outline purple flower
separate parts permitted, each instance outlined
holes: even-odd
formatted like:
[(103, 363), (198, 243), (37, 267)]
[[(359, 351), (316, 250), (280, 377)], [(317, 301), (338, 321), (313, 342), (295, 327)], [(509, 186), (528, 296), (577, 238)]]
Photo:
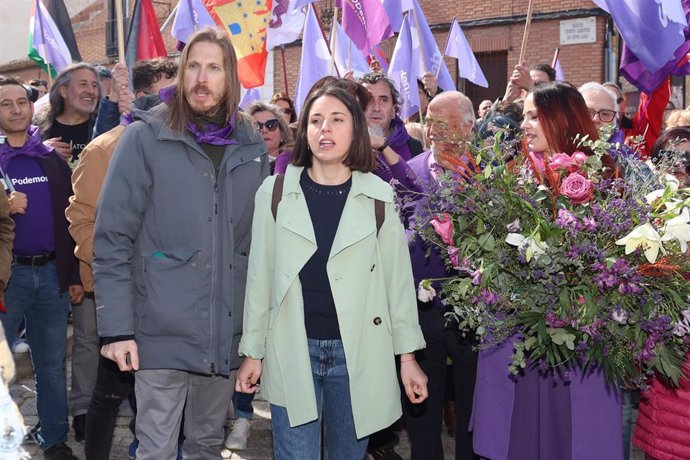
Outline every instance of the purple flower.
[(482, 303), (487, 306), (491, 306), (496, 304), (500, 301), (500, 297), (498, 294), (488, 290), (481, 290), (478, 296), (473, 297), (472, 303)]
[(473, 285), (478, 286), (482, 283), (482, 278), (483, 280), (482, 274), (480, 270), (475, 270), (474, 272), (469, 275), (473, 277), (471, 281)]
[(629, 294), (637, 294), (643, 291), (642, 287), (638, 284), (632, 282), (624, 281), (619, 284), (618, 289), (620, 293), (624, 295)]
[(509, 232), (518, 233), (522, 231), (522, 229), (519, 218), (518, 218), (506, 226)]
[(569, 323), (565, 320), (560, 318), (553, 312), (548, 312), (545, 316), (545, 320), (547, 324), (551, 327), (556, 328), (560, 328), (567, 327)]
[(649, 361), (656, 356), (654, 349), (656, 345), (657, 338), (655, 333), (646, 338), (643, 348), (638, 355), (638, 359), (645, 362)]
[(459, 248), (456, 247), (452, 245), (450, 245), (447, 250), (449, 259), (453, 267), (458, 267), (459, 265)]
[(582, 219), (582, 223), (584, 227), (587, 231), (593, 231), (597, 230), (598, 227), (596, 222), (594, 218), (590, 217), (585, 217)]
[(619, 307), (617, 307), (612, 313), (612, 319), (618, 323), (623, 325), (627, 323), (629, 316), (628, 312)]
[(559, 209), (557, 218), (555, 222), (559, 227), (569, 229), (575, 227), (578, 223), (577, 218), (571, 214), (568, 210), (564, 209)]

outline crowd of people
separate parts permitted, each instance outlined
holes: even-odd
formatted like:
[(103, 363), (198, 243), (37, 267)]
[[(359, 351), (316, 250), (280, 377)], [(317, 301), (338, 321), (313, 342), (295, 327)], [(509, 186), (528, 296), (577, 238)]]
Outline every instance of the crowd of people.
[[(690, 182), (690, 118), (685, 110), (673, 113), (651, 151), (640, 153), (625, 145), (630, 122), (623, 112), (624, 95), (615, 83), (588, 82), (579, 88), (557, 79), (550, 65), (515, 66), (503, 97), (474, 104), (461, 92), (440, 88), (431, 72), (418, 81), (421, 111), (409, 121), (399, 118), (400, 95), (394, 83), (378, 70), (357, 79), (326, 77), (315, 84), (298, 114), (286, 93), (241, 108), (236, 54), (225, 32), (205, 27), (190, 38), (177, 62), (161, 59), (139, 62), (130, 69), (120, 62), (110, 70), (81, 63), (70, 65), (49, 84), (0, 76), (0, 173), (6, 194), (0, 194), (0, 319), (6, 340), (0, 343), (1, 376), (7, 382), (14, 373), (10, 351), (30, 350), (35, 375), (38, 419), (28, 436), (40, 445), (47, 460), (77, 459), (66, 443), (70, 419), (76, 441), (84, 441), (86, 460), (109, 459), (118, 409), (127, 400), (133, 409), (131, 457), (142, 460), (219, 459), (221, 448), (244, 450), (251, 430), (253, 396), (258, 388), (270, 404), (274, 451), (276, 459), (397, 459), (398, 430), (407, 430), (413, 460), (443, 460), (443, 424), (455, 441), (455, 459), (628, 459), (631, 441), (655, 460), (690, 457), (690, 426), (686, 408), (689, 382), (674, 390), (655, 379), (639, 397), (639, 419), (634, 430), (630, 414), (638, 393), (608, 385), (599, 372), (560, 382), (532, 368), (510, 379), (504, 365), (513, 350), (510, 340), (495, 349), (478, 351), (478, 338), (458, 330), (441, 299), (418, 299), (415, 287), (423, 280), (452, 276), (437, 250), (409, 232), (426, 185), (454, 167), (447, 158), (461, 158), (467, 145), (502, 130), (519, 144), (505, 154), (507, 160), (529, 159), (538, 177), (546, 155), (578, 151), (576, 135), (605, 136), (615, 147), (610, 152), (612, 174), (631, 182), (657, 160), (673, 156), (680, 166), (673, 171), (683, 184)], [(74, 328), (69, 393), (65, 369), (68, 317)], [(36, 111), (33, 103), (45, 93), (48, 101)], [(235, 418), (232, 427), (225, 427), (230, 406)]]

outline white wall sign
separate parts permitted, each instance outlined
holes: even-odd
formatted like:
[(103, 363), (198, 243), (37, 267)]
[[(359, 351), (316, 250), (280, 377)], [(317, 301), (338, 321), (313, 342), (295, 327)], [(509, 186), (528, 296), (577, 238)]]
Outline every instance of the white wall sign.
[(560, 45), (567, 45), (587, 43), (592, 43), (596, 42), (596, 17), (590, 17), (567, 20), (560, 20)]

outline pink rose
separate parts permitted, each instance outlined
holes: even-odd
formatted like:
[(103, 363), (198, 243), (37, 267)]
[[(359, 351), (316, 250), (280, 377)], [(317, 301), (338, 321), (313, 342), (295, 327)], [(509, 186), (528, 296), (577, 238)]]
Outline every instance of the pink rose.
[(448, 255), (452, 266), (455, 268), (459, 267), (459, 248), (456, 247), (452, 245), (451, 244), (448, 248)]
[(431, 224), (436, 232), (441, 238), (443, 242), (449, 245), (453, 244), (453, 227), (451, 218), (448, 213), (443, 213), (435, 217), (431, 220)]
[(571, 155), (571, 159), (574, 164), (578, 166), (580, 166), (586, 163), (587, 159), (588, 158), (586, 154), (580, 151), (576, 151)]
[(549, 166), (550, 164), (551, 168), (557, 170), (561, 169), (570, 170), (573, 163), (571, 158), (568, 154), (564, 153), (557, 153), (550, 157)]
[(580, 173), (576, 172), (572, 172), (563, 181), (560, 187), (560, 193), (568, 197), (573, 204), (580, 204), (588, 202), (592, 197), (594, 189), (592, 181), (588, 179)]

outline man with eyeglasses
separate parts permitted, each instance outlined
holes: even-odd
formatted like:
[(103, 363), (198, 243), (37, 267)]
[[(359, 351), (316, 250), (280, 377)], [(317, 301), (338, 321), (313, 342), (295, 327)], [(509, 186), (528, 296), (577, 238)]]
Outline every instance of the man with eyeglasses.
[[(580, 87), (579, 90), (583, 97), (588, 108), (593, 121), (597, 128), (601, 131), (601, 128), (616, 122), (618, 113), (615, 93), (601, 84), (594, 82), (588, 82)], [(622, 133), (616, 127), (611, 137), (611, 142), (615, 142), (618, 140), (613, 140), (613, 134), (622, 136)], [(621, 137), (620, 141), (624, 140)]]

